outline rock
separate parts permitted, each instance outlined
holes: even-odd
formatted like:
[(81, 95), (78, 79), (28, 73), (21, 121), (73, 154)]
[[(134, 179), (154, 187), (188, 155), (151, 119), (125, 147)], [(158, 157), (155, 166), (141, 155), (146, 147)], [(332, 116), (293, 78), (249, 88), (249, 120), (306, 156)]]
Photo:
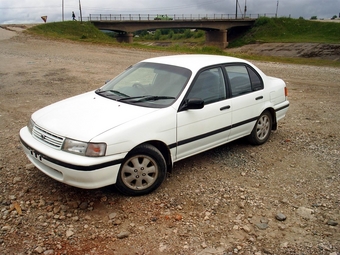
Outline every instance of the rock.
[(45, 206), (46, 204), (45, 200), (44, 199), (40, 199), (38, 206), (41, 207)]
[(263, 223), (268, 224), (269, 222), (270, 221), (266, 218), (261, 218), (260, 222)]
[(205, 249), (208, 247), (206, 243), (204, 241), (202, 244), (201, 242), (201, 246), (204, 250)]
[(218, 248), (207, 248), (198, 253), (198, 255), (216, 255), (225, 254), (224, 248), (220, 247)]
[(88, 205), (88, 203), (86, 202), (82, 202), (79, 206), (79, 208), (83, 210), (87, 209)]
[(314, 210), (307, 208), (303, 207), (299, 207), (296, 212), (297, 212), (297, 214), (301, 216), (301, 217), (305, 219), (310, 220), (314, 218), (313, 213), (314, 215)]
[(121, 233), (117, 234), (117, 238), (120, 239), (126, 238), (131, 234), (127, 231), (122, 231), (124, 232), (119, 232)]
[(70, 230), (67, 230), (66, 233), (66, 237), (68, 238), (72, 236), (73, 234), (74, 236), (74, 232)]
[(258, 229), (263, 230), (267, 229), (269, 227), (267, 223), (257, 223), (256, 226)]
[(242, 201), (238, 203), (238, 207), (241, 209), (244, 209), (245, 207), (245, 203), (246, 202)]
[(16, 200), (16, 196), (14, 195), (9, 195), (9, 199), (12, 200)]
[(279, 214), (276, 214), (275, 218), (279, 221), (285, 221), (287, 217), (283, 214), (281, 213), (277, 213)]
[(249, 226), (243, 226), (242, 228), (246, 233), (250, 233), (251, 230)]
[(13, 184), (15, 184), (19, 182), (21, 182), (21, 177), (14, 177), (13, 182)]
[(174, 216), (174, 219), (177, 221), (183, 220), (181, 219), (183, 218), (182, 215), (178, 214)]
[(327, 221), (327, 225), (333, 226), (337, 226), (338, 224), (339, 223), (335, 221), (330, 219), (330, 220)]
[(289, 244), (288, 242), (283, 242), (285, 243), (281, 243), (280, 247), (283, 248), (287, 248)]
[(12, 228), (10, 226), (6, 225), (7, 226), (3, 226), (1, 229), (1, 230), (6, 231), (8, 231)]
[(159, 250), (160, 252), (164, 252), (166, 250), (167, 246), (168, 245), (160, 244)]
[(113, 220), (113, 225), (118, 225), (122, 224), (122, 221), (118, 219), (117, 218), (114, 222)]
[(79, 217), (77, 216), (75, 216), (71, 218), (73, 219), (71, 220), (75, 221), (79, 221)]
[(78, 202), (74, 201), (71, 201), (67, 203), (69, 207), (73, 209), (77, 209), (78, 207)]
[(111, 213), (109, 216), (110, 221), (111, 220), (114, 219), (117, 215), (117, 213)]
[(32, 164), (27, 164), (25, 167), (26, 170), (31, 170), (35, 168), (36, 167)]
[(38, 246), (34, 251), (40, 254), (45, 250), (40, 246)]

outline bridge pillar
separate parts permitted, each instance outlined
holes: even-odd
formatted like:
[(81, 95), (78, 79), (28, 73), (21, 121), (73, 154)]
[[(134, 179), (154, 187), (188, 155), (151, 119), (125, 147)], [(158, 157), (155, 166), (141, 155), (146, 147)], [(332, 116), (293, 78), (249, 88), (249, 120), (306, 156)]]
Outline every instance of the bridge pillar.
[(133, 41), (133, 33), (120, 33), (116, 35), (116, 40), (121, 43), (123, 42), (126, 43), (132, 43)]
[(212, 30), (210, 31), (206, 31), (205, 36), (206, 34), (206, 44), (218, 47), (222, 49), (226, 48), (228, 46), (227, 37), (227, 30)]

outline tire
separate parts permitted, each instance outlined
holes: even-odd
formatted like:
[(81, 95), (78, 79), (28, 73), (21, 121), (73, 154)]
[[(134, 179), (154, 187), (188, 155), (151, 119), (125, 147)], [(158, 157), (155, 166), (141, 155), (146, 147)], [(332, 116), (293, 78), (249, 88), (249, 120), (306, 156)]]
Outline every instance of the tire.
[(117, 179), (116, 186), (117, 188), (122, 194), (130, 196), (136, 196), (148, 194), (156, 189), (162, 184), (165, 179), (167, 170), (166, 162), (163, 156), (158, 149), (151, 145), (147, 144), (144, 144), (137, 147), (130, 152), (126, 157), (120, 168)]
[(251, 144), (256, 145), (260, 145), (266, 143), (269, 138), (271, 133), (272, 127), (272, 116), (269, 111), (265, 110), (260, 116), (256, 122), (256, 123), (251, 133), (248, 137), (248, 140)]

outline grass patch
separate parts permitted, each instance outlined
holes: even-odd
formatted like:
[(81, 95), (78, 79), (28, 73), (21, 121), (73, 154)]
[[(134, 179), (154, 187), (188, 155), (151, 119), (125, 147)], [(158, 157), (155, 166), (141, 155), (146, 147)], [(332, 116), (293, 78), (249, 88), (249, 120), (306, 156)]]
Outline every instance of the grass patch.
[(270, 43), (319, 43), (338, 44), (340, 41), (340, 23), (334, 22), (323, 22), (300, 19), (284, 18), (276, 18), (260, 17), (255, 23), (248, 33), (247, 33), (241, 38), (231, 43), (230, 46), (233, 47), (257, 42)]
[(66, 21), (67, 22), (62, 22), (48, 23), (35, 26), (28, 29), (28, 33), (40, 35), (55, 39), (66, 39), (76, 41), (94, 42), (103, 43), (116, 43), (115, 39), (97, 29), (92, 23), (88, 22), (84, 22)]

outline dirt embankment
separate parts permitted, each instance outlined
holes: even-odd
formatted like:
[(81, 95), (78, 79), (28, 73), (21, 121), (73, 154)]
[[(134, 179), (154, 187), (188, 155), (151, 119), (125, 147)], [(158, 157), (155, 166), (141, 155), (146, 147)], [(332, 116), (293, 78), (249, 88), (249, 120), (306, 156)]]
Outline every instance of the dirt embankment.
[(332, 44), (310, 43), (266, 43), (262, 44), (257, 44), (247, 45), (239, 48), (233, 49), (229, 49), (228, 51), (241, 53), (245, 53), (257, 55), (263, 55), (285, 57), (293, 57), (310, 58), (325, 59), (337, 61), (340, 61), (340, 44)]

